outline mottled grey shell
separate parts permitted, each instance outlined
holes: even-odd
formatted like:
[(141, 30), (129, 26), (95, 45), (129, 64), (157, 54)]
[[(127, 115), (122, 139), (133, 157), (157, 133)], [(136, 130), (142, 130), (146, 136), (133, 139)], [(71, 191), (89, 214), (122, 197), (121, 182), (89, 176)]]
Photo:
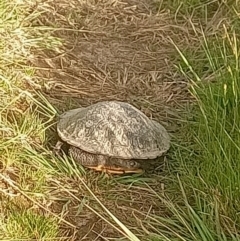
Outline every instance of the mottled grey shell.
[(144, 114), (136, 108), (127, 103), (116, 101), (103, 101), (85, 108), (74, 109), (66, 112), (60, 115), (57, 127), (58, 133), (61, 139), (69, 144), (79, 148), (90, 153), (106, 155), (108, 156), (125, 159), (153, 159), (160, 156), (168, 150), (170, 146), (170, 138), (166, 130), (162, 125), (155, 121), (151, 120)]

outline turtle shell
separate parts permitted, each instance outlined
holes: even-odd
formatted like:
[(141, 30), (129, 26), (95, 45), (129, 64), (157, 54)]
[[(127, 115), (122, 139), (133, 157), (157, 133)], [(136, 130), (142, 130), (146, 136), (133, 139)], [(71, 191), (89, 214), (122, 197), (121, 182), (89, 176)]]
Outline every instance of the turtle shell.
[(165, 128), (157, 122), (150, 119), (138, 109), (128, 103), (116, 101), (103, 101), (84, 108), (73, 109), (60, 115), (57, 127), (58, 134), (61, 139), (71, 145), (93, 154), (100, 154), (123, 159), (153, 159), (160, 156), (168, 150), (170, 146), (170, 138)]

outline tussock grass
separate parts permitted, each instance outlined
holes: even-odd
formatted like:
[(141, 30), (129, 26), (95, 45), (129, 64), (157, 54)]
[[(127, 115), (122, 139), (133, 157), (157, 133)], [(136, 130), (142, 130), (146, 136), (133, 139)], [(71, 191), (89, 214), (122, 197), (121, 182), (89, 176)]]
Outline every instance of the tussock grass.
[(36, 214), (29, 210), (20, 211), (18, 210), (14, 211), (11, 207), (11, 211), (5, 221), (1, 226), (1, 230), (4, 234), (4, 240), (30, 240), (34, 239), (41, 240), (56, 240), (57, 235), (58, 231), (57, 223), (50, 217), (41, 215), (42, 214)]
[[(183, 73), (189, 80), (191, 84), (191, 91), (197, 103), (192, 110), (190, 117), (186, 123), (184, 128), (186, 128), (185, 142), (176, 149), (177, 154), (177, 158), (180, 163), (179, 171), (181, 176), (179, 180), (186, 209), (182, 210), (181, 206), (170, 208), (176, 216), (181, 215), (177, 219), (181, 224), (186, 223), (191, 224), (185, 232), (192, 236), (190, 240), (224, 240), (239, 240), (239, 218), (236, 214), (239, 207), (239, 192), (240, 176), (238, 171), (240, 167), (238, 162), (240, 150), (239, 133), (239, 96), (240, 92), (238, 80), (239, 74), (239, 42), (236, 36), (236, 28), (235, 30), (230, 23), (222, 25), (222, 31), (223, 35), (218, 35), (208, 38), (202, 32), (200, 36), (202, 52), (205, 60), (204, 64), (208, 66), (207, 73), (202, 72), (198, 65), (191, 64), (197, 61), (187, 58), (181, 50), (175, 45), (179, 52), (185, 66), (180, 68)], [(183, 234), (182, 240), (189, 240)]]

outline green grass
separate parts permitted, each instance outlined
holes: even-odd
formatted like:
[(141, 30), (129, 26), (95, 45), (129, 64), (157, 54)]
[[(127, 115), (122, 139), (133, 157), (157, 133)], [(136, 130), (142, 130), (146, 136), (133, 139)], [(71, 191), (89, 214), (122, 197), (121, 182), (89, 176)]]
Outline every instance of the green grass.
[[(45, 129), (50, 123), (55, 114), (54, 109), (44, 104), (40, 103), (36, 94), (32, 90), (26, 88), (28, 79), (31, 81), (35, 70), (26, 64), (32, 48), (37, 48), (44, 46), (41, 40), (34, 35), (25, 24), (26, 22), (25, 17), (32, 18), (38, 17), (31, 10), (31, 6), (26, 4), (20, 5), (13, 1), (1, 1), (0, 6), (0, 27), (1, 31), (0, 50), (0, 140), (1, 170), (0, 187), (0, 197), (1, 201), (0, 208), (1, 212), (0, 223), (0, 240), (60, 240), (61, 235), (59, 231), (58, 219), (52, 214), (48, 212), (44, 212), (44, 207), (40, 207), (36, 205), (46, 199), (46, 195), (48, 178), (52, 171), (47, 169), (39, 168), (39, 164), (34, 166), (32, 163), (39, 158), (37, 155), (26, 156), (26, 150), (33, 150), (38, 146), (42, 145), (45, 139)], [(49, 39), (45, 37), (46, 42)]]
[(40, 214), (36, 213), (30, 210), (18, 210), (14, 211), (13, 207), (2, 225), (0, 229), (5, 235), (0, 238), (3, 240), (46, 240), (50, 239), (51, 240), (57, 240), (58, 228), (57, 222), (50, 217)]
[(170, 2), (158, 0), (154, 2), (154, 3), (156, 7), (168, 8), (171, 11), (178, 16), (177, 20), (179, 20), (183, 18), (186, 19), (190, 18), (191, 19), (196, 21), (200, 21), (203, 24), (207, 24), (209, 19), (210, 19), (215, 15), (217, 14), (220, 9), (223, 12), (227, 12), (233, 6), (238, 3), (236, 1), (232, 0), (228, 1), (208, 0), (185, 0), (187, 1), (179, 0), (173, 0)]
[(185, 208), (180, 206), (170, 207), (178, 222), (185, 225), (185, 232), (189, 234), (181, 235), (182, 240), (239, 240), (240, 220), (238, 213), (240, 200), (240, 173), (239, 175), (240, 165), (239, 161), (240, 153), (240, 117), (239, 100), (240, 96), (239, 75), (239, 42), (235, 29), (225, 28), (225, 38), (218, 36), (212, 37), (208, 39), (203, 35), (200, 36), (202, 44), (201, 47), (202, 51), (200, 56), (204, 56), (204, 65), (208, 65), (208, 74), (202, 71), (201, 65), (193, 64), (199, 60), (197, 55), (194, 60), (188, 59), (183, 52), (176, 47), (184, 63), (179, 67), (183, 74), (189, 79), (192, 95), (195, 97), (196, 103), (187, 117), (187, 122), (183, 125), (181, 134), (185, 133), (185, 138), (182, 143), (177, 143), (175, 151), (175, 157), (179, 163), (178, 171), (180, 176), (179, 181)]
[[(178, 49), (177, 43), (173, 43), (180, 57), (179, 70), (189, 83), (195, 102), (190, 104), (189, 110), (183, 107), (182, 112), (186, 114), (179, 131), (173, 139), (173, 147), (169, 154), (169, 159), (177, 165), (169, 165), (168, 176), (150, 176), (146, 177), (139, 175), (112, 177), (83, 169), (67, 157), (55, 158), (50, 151), (55, 119), (57, 111), (40, 91), (32, 90), (37, 86), (41, 86), (42, 82), (35, 83), (36, 70), (27, 63), (35, 51), (50, 50), (59, 53), (63, 40), (52, 36), (54, 28), (31, 25), (42, 14), (30, 3), (23, 3), (0, 1), (0, 29), (1, 33), (0, 46), (0, 165), (0, 240), (7, 240), (68, 240), (70, 236), (74, 239), (78, 229), (90, 232), (92, 227), (78, 226), (81, 221), (87, 218), (95, 220), (94, 225), (102, 221), (99, 230), (106, 224), (114, 230), (115, 240), (130, 240), (213, 241), (240, 240), (240, 217), (238, 213), (240, 209), (240, 161), (240, 110), (239, 61), (238, 18), (226, 11), (227, 24), (221, 27), (219, 34), (207, 35), (193, 24), (193, 30), (196, 34), (198, 44), (185, 49)], [(170, 9), (186, 15), (201, 8), (196, 16), (205, 20), (207, 16), (220, 6), (216, 1), (200, 7), (200, 1), (173, 1)], [(238, 10), (236, 5), (229, 6), (228, 10)], [(158, 213), (151, 212), (153, 206)]]

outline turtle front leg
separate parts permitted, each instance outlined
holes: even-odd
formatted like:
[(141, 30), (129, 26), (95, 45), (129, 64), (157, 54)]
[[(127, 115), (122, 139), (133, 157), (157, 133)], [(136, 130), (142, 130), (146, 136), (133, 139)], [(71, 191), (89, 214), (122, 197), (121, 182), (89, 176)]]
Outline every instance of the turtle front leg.
[(62, 146), (64, 143), (63, 142), (59, 140), (53, 148), (53, 151), (54, 155), (57, 155), (55, 156), (60, 155), (60, 151), (62, 147)]
[(108, 157), (102, 155), (92, 154), (84, 151), (79, 148), (72, 146), (70, 146), (69, 151), (69, 155), (78, 163), (85, 167), (92, 169), (96, 171), (104, 171), (106, 168), (106, 160)]

